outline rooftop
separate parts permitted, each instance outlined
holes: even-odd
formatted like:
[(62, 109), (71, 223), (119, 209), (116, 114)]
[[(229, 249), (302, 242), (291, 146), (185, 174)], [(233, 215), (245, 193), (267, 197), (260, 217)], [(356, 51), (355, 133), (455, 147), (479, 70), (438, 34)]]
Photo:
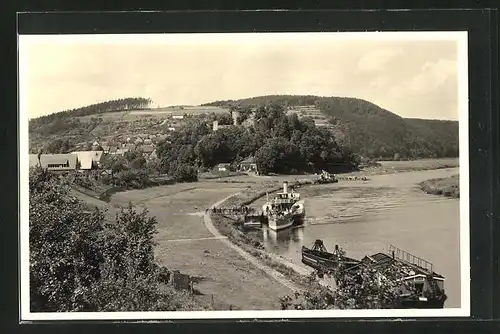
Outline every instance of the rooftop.
[[(51, 170), (72, 170), (76, 169), (77, 157), (72, 154), (41, 154), (40, 157), (40, 162), (43, 168), (47, 168)], [(37, 154), (30, 154), (29, 157), (30, 167), (34, 167), (39, 165), (38, 156)]]

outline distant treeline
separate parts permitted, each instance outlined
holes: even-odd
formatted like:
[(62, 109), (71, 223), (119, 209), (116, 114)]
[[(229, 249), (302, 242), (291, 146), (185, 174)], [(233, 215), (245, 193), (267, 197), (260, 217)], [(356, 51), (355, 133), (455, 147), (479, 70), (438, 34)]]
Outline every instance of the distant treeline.
[(107, 101), (78, 108), (66, 110), (40, 117), (30, 120), (30, 126), (37, 127), (42, 125), (51, 123), (57, 120), (66, 119), (70, 117), (77, 117), (100, 114), (103, 113), (134, 109), (141, 109), (148, 108), (153, 101), (149, 98), (135, 97), (137, 98), (127, 98)]
[(399, 159), (435, 158), (446, 157), (457, 157), (459, 144), (458, 135), (458, 121), (411, 119), (401, 117), (365, 100), (353, 98), (333, 97), (270, 95), (239, 100), (216, 101), (205, 105), (234, 108), (255, 107), (264, 105), (279, 104), (286, 107), (311, 105), (316, 107), (327, 118), (334, 129), (343, 134), (342, 142), (356, 152), (367, 158)]

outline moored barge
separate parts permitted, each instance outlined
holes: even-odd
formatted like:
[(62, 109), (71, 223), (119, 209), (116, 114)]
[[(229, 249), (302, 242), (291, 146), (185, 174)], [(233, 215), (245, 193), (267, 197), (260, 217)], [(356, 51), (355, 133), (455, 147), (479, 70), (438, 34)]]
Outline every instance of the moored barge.
[(317, 270), (319, 274), (338, 269), (343, 273), (348, 274), (354, 274), (359, 270), (368, 266), (374, 269), (383, 277), (385, 270), (392, 269), (396, 273), (399, 281), (403, 281), (407, 283), (401, 285), (400, 298), (397, 307), (406, 309), (411, 308), (443, 308), (447, 298), (444, 287), (445, 278), (434, 271), (432, 263), (411, 254), (392, 245), (389, 248), (388, 253), (377, 253), (358, 260), (346, 257), (336, 244), (334, 253), (329, 253), (321, 240), (317, 240), (311, 249), (302, 246), (302, 262), (307, 265)]
[(407, 290), (403, 284), (402, 288), (399, 308), (443, 308), (447, 298), (444, 287), (445, 278), (434, 271), (433, 264), (423, 259), (411, 254), (390, 244), (388, 253), (377, 253), (370, 256), (366, 256), (360, 261), (360, 265), (350, 268), (349, 271), (354, 271), (359, 267), (363, 265), (369, 265), (382, 273), (390, 267), (396, 268), (400, 276), (399, 280), (407, 282), (413, 291)]
[(353, 266), (358, 265), (360, 261), (345, 256), (336, 244), (333, 253), (329, 253), (324, 245), (322, 240), (316, 240), (312, 248), (302, 246), (302, 262), (307, 265), (319, 271), (326, 271), (339, 268), (349, 268)]

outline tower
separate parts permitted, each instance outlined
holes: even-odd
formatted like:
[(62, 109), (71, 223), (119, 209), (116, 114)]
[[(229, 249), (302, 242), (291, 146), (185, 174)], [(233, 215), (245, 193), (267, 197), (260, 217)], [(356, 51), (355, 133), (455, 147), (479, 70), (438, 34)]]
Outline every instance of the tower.
[(240, 115), (240, 112), (236, 111), (232, 111), (231, 114), (233, 121), (233, 125), (238, 125), (238, 119)]

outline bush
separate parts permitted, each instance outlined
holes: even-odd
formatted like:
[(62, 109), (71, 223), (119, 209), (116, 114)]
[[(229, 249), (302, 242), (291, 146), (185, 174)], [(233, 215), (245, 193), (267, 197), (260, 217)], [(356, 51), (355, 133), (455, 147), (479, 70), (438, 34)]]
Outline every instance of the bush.
[(139, 311), (190, 310), (197, 307), (191, 295), (177, 291), (173, 287), (163, 284), (161, 279), (162, 269), (155, 263), (153, 238), (156, 232), (156, 220), (147, 216), (147, 212), (137, 213), (131, 205), (117, 214), (115, 222), (106, 222), (102, 211), (96, 208), (90, 210), (81, 202), (68, 194), (68, 183), (41, 169), (32, 169), (30, 173), (30, 228), (29, 232), (30, 248), (30, 307), (32, 312), (103, 311)]
[(150, 182), (149, 178), (147, 174), (144, 170), (128, 169), (119, 172), (114, 175), (114, 180), (113, 182), (115, 186), (128, 188), (139, 189), (143, 188), (149, 185), (151, 181)]
[(388, 309), (398, 308), (400, 305), (400, 299), (401, 291), (407, 291), (411, 294), (415, 292), (414, 288), (406, 282), (399, 280), (401, 278), (398, 268), (390, 267), (383, 272), (375, 269), (371, 265), (367, 265), (354, 272), (346, 272), (341, 270), (331, 273), (336, 281), (336, 288), (332, 290), (331, 288), (316, 285), (306, 291), (301, 293), (297, 293), (293, 296), (286, 296), (280, 300), (282, 309)]
[(198, 173), (196, 168), (194, 167), (183, 164), (179, 164), (174, 167), (172, 172), (171, 173), (172, 177), (178, 182), (194, 182), (198, 181)]

